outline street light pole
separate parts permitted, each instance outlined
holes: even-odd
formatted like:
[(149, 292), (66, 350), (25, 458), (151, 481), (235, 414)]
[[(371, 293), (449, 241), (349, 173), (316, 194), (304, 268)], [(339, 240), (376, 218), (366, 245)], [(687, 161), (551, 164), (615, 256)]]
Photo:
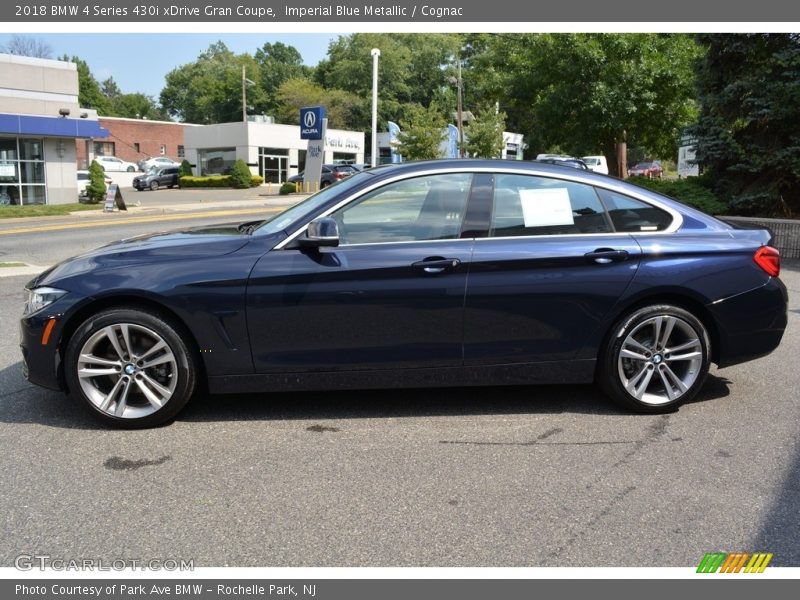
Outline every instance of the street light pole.
[(246, 93), (246, 89), (247, 85), (255, 85), (255, 82), (250, 80), (246, 78), (246, 68), (243, 64), (242, 69), (242, 118), (243, 122), (247, 122), (247, 110)]
[(464, 158), (463, 112), (462, 107), (462, 85), (461, 62), (460, 57), (458, 63), (457, 88), (457, 116), (458, 122), (459, 144), (459, 157)]
[(377, 132), (377, 114), (378, 92), (378, 61), (381, 53), (379, 48), (372, 48), (371, 55), (373, 59), (373, 77), (372, 100), (372, 127), (371, 150), (371, 166), (375, 167), (378, 163)]

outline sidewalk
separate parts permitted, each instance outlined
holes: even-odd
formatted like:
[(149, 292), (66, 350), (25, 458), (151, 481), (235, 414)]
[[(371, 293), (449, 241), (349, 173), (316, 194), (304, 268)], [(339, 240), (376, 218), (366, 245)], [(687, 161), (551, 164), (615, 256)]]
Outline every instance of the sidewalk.
[(287, 208), (307, 198), (308, 194), (279, 195), (266, 193), (266, 188), (262, 187), (245, 190), (210, 190), (206, 189), (164, 190), (153, 192), (138, 192), (132, 188), (123, 189), (122, 194), (128, 211), (103, 212), (102, 204), (97, 210), (79, 211), (65, 215), (0, 219), (0, 230), (11, 229), (24, 225), (32, 226), (76, 222), (115, 219), (130, 217), (154, 216), (163, 214), (200, 213), (219, 210), (254, 209), (261, 207), (270, 208), (272, 213), (275, 208)]

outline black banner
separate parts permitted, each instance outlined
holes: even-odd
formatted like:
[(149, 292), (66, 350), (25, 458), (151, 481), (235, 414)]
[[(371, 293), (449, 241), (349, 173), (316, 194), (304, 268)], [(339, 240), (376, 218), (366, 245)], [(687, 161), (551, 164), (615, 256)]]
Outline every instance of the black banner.
[[(379, 600), (440, 600), (444, 598), (456, 598), (460, 600), (485, 600), (489, 598), (507, 598), (524, 599), (566, 597), (572, 598), (645, 597), (649, 600), (672, 599), (703, 590), (710, 594), (709, 575), (687, 580), (549, 580), (537, 579), (491, 580), (386, 580), (360, 579), (310, 580), (120, 580), (76, 580), (0, 581), (0, 597), (7, 599), (87, 600), (93, 598), (105, 600), (183, 598), (194, 600)], [(758, 594), (763, 597), (794, 597), (796, 590), (796, 581), (781, 579), (759, 579), (725, 578), (717, 576), (713, 588), (713, 595), (733, 600)]]
[(322, 23), (465, 23), (644, 22), (707, 22), (782, 23), (800, 21), (800, 3), (777, 0), (763, 0), (757, 3), (734, 0), (723, 2), (716, 0), (672, 0), (666, 3), (644, 3), (639, 0), (611, 0), (603, 3), (592, 0), (573, 0), (569, 2), (498, 0), (488, 2), (477, 0), (423, 0), (419, 3), (403, 1), (339, 0), (330, 3), (323, 0), (139, 0), (88, 0), (37, 1), (16, 1), (0, 5), (0, 20), (13, 23), (89, 22), (93, 23), (138, 22), (189, 23), (193, 22)]

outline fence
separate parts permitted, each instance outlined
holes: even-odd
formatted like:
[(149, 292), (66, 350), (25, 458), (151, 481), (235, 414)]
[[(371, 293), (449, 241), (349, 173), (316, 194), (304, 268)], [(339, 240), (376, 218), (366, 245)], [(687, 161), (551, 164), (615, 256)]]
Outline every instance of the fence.
[(719, 218), (734, 225), (743, 224), (762, 227), (771, 231), (773, 235), (773, 239), (771, 244), (779, 250), (783, 258), (800, 258), (800, 220), (775, 219), (767, 218), (735, 217), (726, 217)]

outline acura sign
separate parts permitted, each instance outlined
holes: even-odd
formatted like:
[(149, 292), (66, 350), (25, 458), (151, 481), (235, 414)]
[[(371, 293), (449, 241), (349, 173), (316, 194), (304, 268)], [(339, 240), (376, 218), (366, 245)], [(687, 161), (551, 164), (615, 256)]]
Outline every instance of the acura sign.
[(308, 140), (318, 140), (323, 139), (323, 129), (322, 124), (325, 117), (325, 108), (321, 107), (308, 107), (300, 109), (300, 119), (301, 139)]

